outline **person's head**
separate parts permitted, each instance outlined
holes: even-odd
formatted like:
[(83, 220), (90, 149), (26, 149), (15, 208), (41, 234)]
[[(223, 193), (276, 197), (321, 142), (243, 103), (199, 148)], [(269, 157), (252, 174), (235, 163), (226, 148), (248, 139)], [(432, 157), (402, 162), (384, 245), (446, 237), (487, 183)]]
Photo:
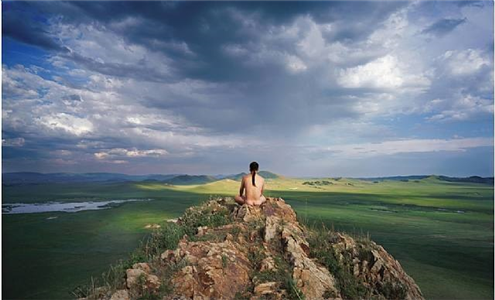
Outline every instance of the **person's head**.
[(255, 177), (256, 173), (259, 169), (259, 164), (256, 162), (252, 162), (250, 165), (250, 171), (252, 175), (252, 182), (253, 186), (256, 186), (255, 181)]

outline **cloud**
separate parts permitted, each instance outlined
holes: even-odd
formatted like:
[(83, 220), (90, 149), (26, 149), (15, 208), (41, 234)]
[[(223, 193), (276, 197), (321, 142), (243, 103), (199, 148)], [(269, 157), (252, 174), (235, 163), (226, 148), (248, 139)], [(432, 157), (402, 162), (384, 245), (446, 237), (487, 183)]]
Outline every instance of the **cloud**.
[(345, 69), (340, 71), (338, 80), (339, 84), (346, 88), (365, 88), (392, 89), (407, 86), (416, 86), (425, 88), (429, 86), (430, 80), (422, 74), (418, 75), (409, 75), (405, 73), (396, 56), (388, 55), (359, 66)]
[(462, 24), (466, 22), (467, 18), (458, 19), (454, 19), (446, 18), (437, 21), (426, 28), (422, 31), (422, 33), (427, 34), (429, 34), (434, 36), (441, 37), (451, 32), (452, 31), (457, 27)]
[(455, 99), (434, 99), (426, 109), (431, 109), (435, 107), (437, 111), (440, 107), (440, 112), (426, 119), (430, 121), (459, 121), (470, 120), (478, 118), (485, 118), (493, 116), (494, 110), (493, 100), (491, 99), (482, 98), (470, 95), (459, 95), (459, 97)]
[(170, 153), (164, 149), (159, 149), (139, 150), (135, 148), (129, 149), (119, 148), (115, 148), (110, 150), (94, 153), (94, 154), (97, 159), (117, 158), (120, 157), (136, 158), (143, 157), (158, 157), (165, 156)]
[(364, 87), (375, 88), (397, 88), (403, 85), (404, 81), (398, 66), (398, 59), (392, 56), (388, 55), (387, 56), (377, 59), (364, 65), (346, 69), (340, 72), (339, 82), (343, 87), (350, 88), (360, 88)]
[(453, 51), (448, 51), (443, 54), (441, 58), (444, 62), (445, 66), (450, 70), (451, 74), (459, 76), (468, 75), (472, 74), (478, 71), (483, 67), (487, 67), (491, 65), (489, 58), (479, 49), (465, 49), (467, 50)]
[(39, 124), (53, 130), (62, 130), (68, 133), (78, 136), (84, 135), (90, 133), (94, 130), (93, 124), (89, 121), (87, 119), (64, 113), (59, 113), (54, 115), (44, 116), (38, 119)]
[(27, 44), (33, 45), (44, 49), (58, 51), (67, 51), (64, 47), (55, 42), (57, 38), (40, 25), (35, 25), (35, 23), (23, 21), (25, 16), (15, 11), (10, 11), (3, 17), (3, 35), (21, 42)]
[(461, 152), (471, 148), (486, 147), (492, 147), (494, 142), (493, 138), (465, 138), (461, 139), (416, 139), (389, 141), (374, 143), (353, 144), (332, 146), (321, 148), (317, 148), (316, 151), (318, 152), (322, 151), (333, 155), (358, 158), (386, 155), (393, 155), (401, 153), (422, 153), (448, 151)]
[(6, 139), (2, 139), (2, 146), (9, 147), (20, 147), (24, 146), (25, 143), (25, 139), (21, 137), (17, 137), (19, 138)]
[[(398, 141), (411, 140), (450, 141), (449, 137), (457, 135), (483, 138), (492, 135), (493, 89), (493, 46), (487, 46), (493, 39), (490, 6), (460, 6), (455, 3), (439, 3), (436, 10), (431, 10), (431, 3), (419, 2), (378, 3), (332, 2), (291, 3), (261, 2), (177, 2), (121, 3), (111, 2), (15, 3), (4, 6), (5, 20), (23, 25), (7, 34), (3, 72), (3, 128), (7, 168), (21, 170), (34, 166), (42, 170), (108, 170), (140, 173), (151, 172), (236, 172), (242, 161), (257, 158), (268, 168), (279, 168), (282, 173), (291, 168), (286, 162), (293, 161), (300, 173), (310, 174), (313, 168), (324, 175), (325, 154), (308, 153), (307, 145), (324, 148), (334, 145), (373, 145), (385, 140)], [(6, 147), (20, 137), (26, 140), (22, 147)], [(309, 154), (321, 167), (312, 164), (304, 165)], [(455, 26), (445, 20), (464, 20)]]

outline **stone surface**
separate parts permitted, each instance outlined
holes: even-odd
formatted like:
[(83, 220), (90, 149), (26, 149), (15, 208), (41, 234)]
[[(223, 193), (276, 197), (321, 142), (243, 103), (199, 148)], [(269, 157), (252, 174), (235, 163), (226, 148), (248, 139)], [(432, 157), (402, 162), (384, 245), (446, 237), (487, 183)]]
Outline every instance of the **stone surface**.
[(276, 293), (278, 289), (278, 285), (280, 285), (276, 282), (266, 282), (264, 283), (258, 284), (254, 289), (254, 291), (255, 295), (259, 296), (263, 295), (272, 294)]
[(112, 294), (110, 300), (130, 300), (130, 298), (129, 294), (127, 290), (119, 290)]
[(379, 292), (386, 285), (394, 287), (400, 286), (405, 287), (406, 293), (404, 299), (412, 300), (419, 299), (424, 299), (420, 289), (411, 277), (405, 273), (399, 262), (392, 257), (383, 247), (371, 241), (357, 242), (352, 238), (341, 233), (335, 233), (332, 238), (333, 244), (331, 246), (342, 262), (345, 256), (355, 257), (351, 260), (352, 266), (353, 274), (363, 282), (367, 286), (374, 291)]
[[(181, 258), (193, 264), (183, 268), (173, 276), (172, 281), (175, 295), (184, 295), (190, 298), (207, 297), (218, 299), (231, 299), (235, 297), (236, 292), (246, 289), (250, 282), (249, 273), (251, 266), (249, 260), (239, 248), (238, 250), (238, 245), (230, 240), (224, 240), (226, 241), (215, 243), (207, 241), (203, 242), (189, 242), (181, 241), (179, 244), (179, 253), (184, 254)], [(174, 257), (176, 261), (180, 258)]]
[(129, 291), (130, 297), (133, 299), (140, 296), (144, 293), (152, 294), (156, 294), (161, 284), (160, 280), (157, 275), (150, 274), (151, 270), (150, 266), (146, 263), (135, 263), (132, 269), (126, 269), (126, 286)]

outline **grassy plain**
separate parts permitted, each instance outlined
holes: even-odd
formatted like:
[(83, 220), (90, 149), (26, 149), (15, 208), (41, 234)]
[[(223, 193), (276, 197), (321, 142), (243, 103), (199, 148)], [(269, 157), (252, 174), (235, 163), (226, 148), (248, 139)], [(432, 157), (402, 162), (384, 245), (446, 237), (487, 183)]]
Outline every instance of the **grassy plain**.
[[(267, 180), (267, 195), (286, 199), (305, 222), (321, 224), (354, 234), (368, 233), (400, 262), (408, 274), (414, 278), (428, 299), (493, 299), (493, 186), (475, 183), (453, 183), (430, 177), (421, 180), (376, 182), (351, 179), (299, 179), (281, 178)], [(107, 270), (109, 264), (126, 257), (149, 231), (144, 226), (180, 216), (186, 208), (215, 195), (232, 195), (238, 191), (239, 183), (229, 179), (200, 185), (175, 186), (153, 182), (54, 184), (3, 187), (3, 203), (101, 199), (151, 198), (155, 201), (125, 203), (118, 207), (106, 210), (71, 213), (52, 213), (3, 215), (3, 298), (67, 298), (72, 287), (87, 282), (89, 278)]]

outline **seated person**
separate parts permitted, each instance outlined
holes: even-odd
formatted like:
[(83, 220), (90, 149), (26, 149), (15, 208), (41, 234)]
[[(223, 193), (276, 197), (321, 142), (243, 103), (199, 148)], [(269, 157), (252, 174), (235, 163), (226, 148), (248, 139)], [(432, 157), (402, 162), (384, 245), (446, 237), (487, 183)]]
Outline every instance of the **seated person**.
[(259, 167), (258, 162), (252, 162), (250, 165), (250, 173), (242, 177), (241, 182), (240, 193), (235, 198), (236, 202), (241, 205), (245, 204), (252, 205), (260, 205), (266, 201), (266, 199), (263, 195), (264, 185), (264, 178), (257, 174)]

